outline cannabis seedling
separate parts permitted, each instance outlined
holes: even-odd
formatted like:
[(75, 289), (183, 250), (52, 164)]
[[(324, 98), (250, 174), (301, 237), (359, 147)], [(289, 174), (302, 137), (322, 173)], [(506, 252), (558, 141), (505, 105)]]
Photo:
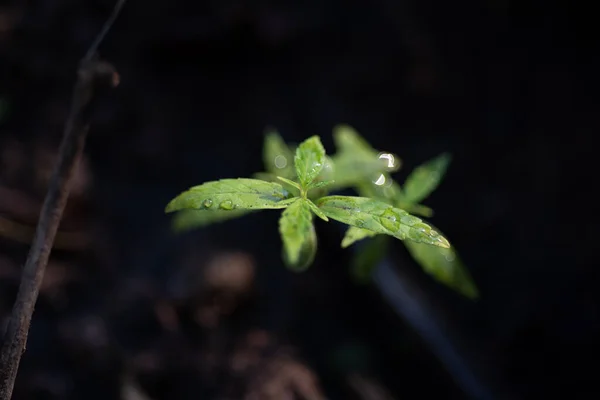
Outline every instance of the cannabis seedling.
[[(314, 214), (325, 221), (333, 219), (370, 234), (384, 234), (403, 240), (446, 248), (450, 247), (449, 242), (441, 235), (418, 217), (376, 198), (349, 196), (314, 196), (319, 190), (335, 186), (335, 180), (326, 179), (332, 175), (332, 160), (327, 157), (323, 146), (318, 136), (312, 136), (297, 147), (294, 157), (294, 170), (297, 180), (279, 175), (275, 177), (280, 183), (270, 180), (241, 178), (235, 179), (224, 179), (205, 183), (191, 188), (173, 199), (166, 207), (166, 213), (189, 209), (201, 210), (206, 213), (215, 212), (238, 212), (269, 209), (284, 209), (279, 220), (279, 230), (283, 243), (283, 258), (288, 266), (297, 270), (305, 270), (313, 261), (318, 246), (313, 221)], [(286, 165), (281, 165), (281, 169), (290, 174), (290, 169), (285, 170)]]

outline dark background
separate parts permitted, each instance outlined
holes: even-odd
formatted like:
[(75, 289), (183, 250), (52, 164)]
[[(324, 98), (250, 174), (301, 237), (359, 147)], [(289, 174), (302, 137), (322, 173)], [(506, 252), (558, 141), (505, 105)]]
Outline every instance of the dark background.
[[(433, 220), (459, 249), (483, 296), (475, 304), (428, 279), (395, 242), (389, 258), (443, 322), (443, 329), (457, 344), (486, 394), (473, 397), (512, 399), (559, 397), (586, 398), (597, 392), (594, 347), (600, 331), (597, 294), (598, 276), (592, 188), (597, 181), (592, 138), (599, 125), (594, 102), (598, 66), (592, 13), (574, 9), (574, 2), (383, 0), (360, 2), (334, 0), (280, 1), (129, 1), (101, 48), (101, 55), (116, 66), (122, 82), (97, 108), (86, 147), (85, 169), (67, 210), (63, 227), (89, 239), (84, 246), (55, 251), (39, 300), (14, 399), (135, 399), (120, 391), (134, 383), (151, 399), (284, 399), (288, 391), (300, 399), (469, 398), (468, 393), (434, 355), (429, 344), (380, 294), (376, 285), (358, 286), (347, 273), (351, 252), (339, 249), (341, 231), (333, 224), (319, 224), (320, 249), (315, 264), (303, 275), (291, 273), (281, 265), (276, 212), (255, 215), (174, 237), (162, 209), (168, 200), (189, 186), (223, 177), (247, 176), (262, 169), (260, 154), (264, 129), (274, 125), (288, 142), (319, 134), (329, 152), (334, 150), (330, 132), (337, 123), (350, 123), (378, 149), (398, 152), (404, 163), (400, 180), (414, 167), (446, 150), (454, 156), (445, 181), (426, 203), (437, 211)], [(78, 62), (112, 9), (113, 1), (44, 0), (3, 2), (0, 6), (0, 144), (2, 152), (0, 215), (33, 227), (45, 189), (43, 176), (53, 165), (37, 153), (53, 154), (64, 126)], [(8, 316), (28, 246), (4, 225), (0, 231), (0, 313)], [(205, 273), (218, 254), (225, 254), (228, 271), (252, 271), (252, 289), (215, 288)], [(241, 356), (250, 367), (234, 367)]]

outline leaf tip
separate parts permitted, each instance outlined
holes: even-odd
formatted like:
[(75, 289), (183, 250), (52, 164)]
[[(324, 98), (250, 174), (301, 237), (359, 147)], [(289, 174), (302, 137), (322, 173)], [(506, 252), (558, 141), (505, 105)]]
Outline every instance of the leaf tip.
[(165, 214), (168, 214), (179, 210), (180, 208), (177, 201), (176, 202), (177, 199), (176, 198), (172, 200), (165, 206), (164, 210)]
[(435, 244), (439, 247), (449, 249), (451, 246), (448, 240), (444, 237), (440, 235), (440, 236), (436, 238), (437, 242)]

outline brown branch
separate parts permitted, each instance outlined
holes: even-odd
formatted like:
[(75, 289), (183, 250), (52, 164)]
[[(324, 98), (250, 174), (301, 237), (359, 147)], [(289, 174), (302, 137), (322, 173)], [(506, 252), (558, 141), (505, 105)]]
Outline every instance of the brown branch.
[(20, 286), (3, 341), (0, 357), (0, 400), (11, 400), (13, 389), (21, 357), (25, 349), (32, 316), (51, 250), (69, 194), (71, 179), (82, 155), (89, 124), (95, 91), (102, 86), (115, 87), (118, 83), (118, 74), (112, 65), (97, 59), (96, 52), (98, 46), (112, 25), (126, 0), (118, 0), (111, 15), (88, 51), (81, 61), (78, 70), (78, 75), (73, 94), (71, 110), (67, 121), (57, 161), (42, 208), (35, 234), (22, 274)]

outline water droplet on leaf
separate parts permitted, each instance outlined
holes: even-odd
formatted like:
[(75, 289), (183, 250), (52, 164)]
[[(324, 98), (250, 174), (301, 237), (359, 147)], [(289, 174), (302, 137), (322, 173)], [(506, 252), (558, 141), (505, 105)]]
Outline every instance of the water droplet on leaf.
[(413, 216), (408, 214), (401, 216), (400, 221), (401, 223), (410, 226), (412, 226), (420, 222), (419, 218)]
[(391, 231), (396, 232), (400, 227), (399, 215), (395, 212), (394, 212), (392, 208), (389, 208), (383, 212), (380, 218), (381, 224), (387, 229)]
[(413, 229), (416, 230), (416, 231), (424, 234), (429, 232), (431, 229), (429, 226), (422, 223), (418, 223), (413, 225)]
[(228, 200), (225, 200), (219, 204), (219, 207), (224, 210), (232, 210), (234, 207), (232, 201)]
[(205, 199), (202, 204), (203, 204), (204, 208), (210, 208), (212, 206), (213, 202), (211, 199)]
[(413, 240), (420, 241), (424, 239), (429, 237), (430, 235), (431, 228), (428, 226), (422, 223), (417, 223), (412, 226), (412, 227), (413, 228), (408, 231), (408, 237)]

